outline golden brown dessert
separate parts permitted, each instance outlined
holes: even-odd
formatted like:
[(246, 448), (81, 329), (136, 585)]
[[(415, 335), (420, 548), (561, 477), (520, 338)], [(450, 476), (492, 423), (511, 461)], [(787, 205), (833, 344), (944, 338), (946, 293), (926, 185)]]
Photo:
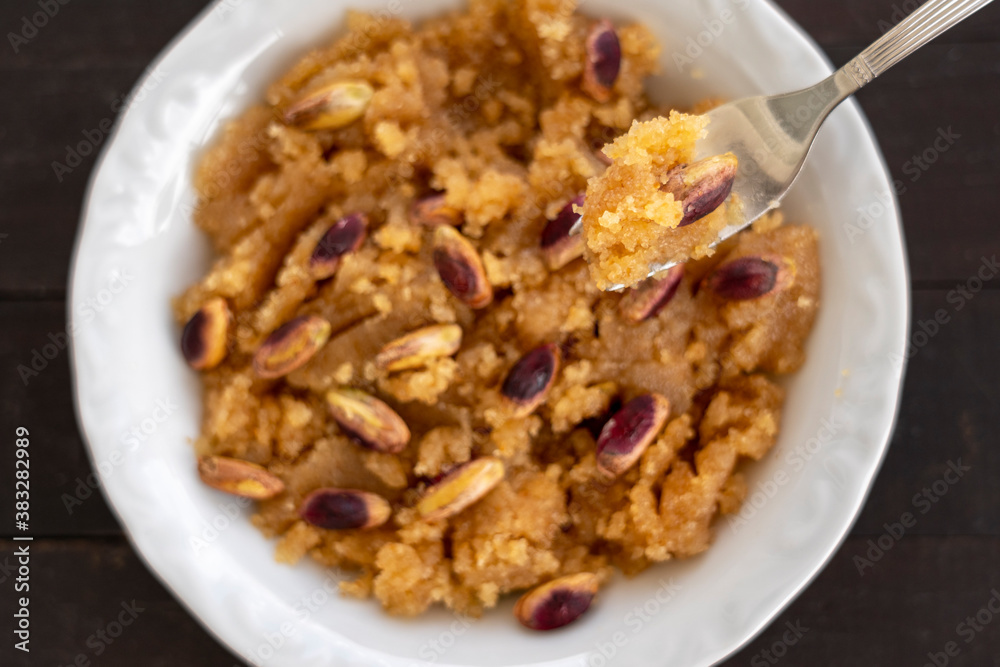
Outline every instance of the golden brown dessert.
[[(230, 124), (198, 169), (196, 222), (211, 238), (220, 256), (206, 276), (174, 303), (189, 363), (204, 372), (204, 424), (196, 444), (202, 478), (213, 487), (261, 500), (253, 522), (268, 536), (278, 537), (277, 559), (291, 564), (305, 556), (356, 573), (344, 594), (375, 598), (392, 614), (417, 615), (436, 602), (473, 616), (496, 604), (501, 595), (534, 587), (519, 604), (518, 620), (530, 628), (558, 627), (580, 615), (616, 566), (630, 576), (666, 559), (695, 555), (709, 546), (713, 518), (737, 510), (746, 492), (740, 462), (761, 458), (776, 441), (784, 392), (769, 376), (796, 370), (818, 305), (819, 275), (815, 232), (768, 218), (710, 259), (690, 263), (623, 295), (604, 293), (591, 280), (581, 238), (566, 233), (580, 215), (574, 204), (606, 166), (595, 150), (630, 129), (634, 120), (660, 115), (643, 94), (642, 80), (656, 69), (658, 46), (644, 27), (595, 21), (573, 13), (572, 2), (477, 0), (468, 9), (412, 27), (407, 22), (350, 14), (348, 35), (326, 48), (310, 53), (269, 89), (265, 101)], [(697, 118), (673, 116), (693, 136), (700, 130)]]
[(723, 205), (731, 190), (738, 166), (736, 157), (730, 153), (692, 163), (697, 140), (705, 135), (707, 118), (672, 111), (669, 116), (634, 123), (627, 133), (604, 148), (603, 152), (612, 162), (605, 172), (589, 181), (582, 216), (582, 225), (586, 246), (586, 256), (596, 283), (603, 290), (615, 285), (633, 286), (645, 279), (652, 264), (682, 262), (708, 256), (720, 231), (733, 222), (731, 215), (738, 210)]

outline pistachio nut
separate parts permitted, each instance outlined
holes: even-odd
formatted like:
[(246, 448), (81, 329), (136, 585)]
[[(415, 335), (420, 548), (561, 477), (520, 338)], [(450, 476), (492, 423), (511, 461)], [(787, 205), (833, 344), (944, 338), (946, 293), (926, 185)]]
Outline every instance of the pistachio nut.
[(620, 72), (622, 59), (620, 41), (613, 25), (608, 19), (601, 19), (592, 25), (586, 39), (586, 58), (582, 83), (582, 89), (597, 101), (603, 103), (611, 99), (612, 90)]
[(299, 510), (300, 517), (310, 524), (327, 530), (370, 529), (383, 525), (390, 517), (392, 513), (391, 506), (387, 500), (376, 494), (360, 490), (333, 488), (322, 488), (314, 491), (305, 498)]
[(459, 513), (485, 496), (503, 480), (505, 473), (504, 464), (499, 459), (492, 457), (483, 457), (469, 462), (457, 468), (427, 490), (416, 506), (418, 513), (424, 520), (431, 521), (441, 520)]
[(634, 465), (659, 434), (665, 424), (670, 412), (670, 402), (660, 394), (651, 393), (636, 397), (627, 403), (605, 424), (598, 438), (596, 459), (598, 469), (610, 477), (618, 477)]
[(520, 623), (530, 629), (543, 631), (557, 629), (575, 621), (589, 609), (599, 587), (599, 578), (594, 574), (583, 572), (558, 578), (541, 585), (524, 594), (516, 603), (514, 613)]
[(322, 317), (307, 315), (298, 317), (281, 326), (270, 335), (258, 349), (253, 360), (253, 367), (258, 376), (265, 379), (274, 379), (284, 376), (307, 363), (326, 343), (331, 333), (331, 325)]
[(525, 354), (509, 371), (501, 387), (501, 393), (514, 407), (515, 416), (522, 417), (531, 414), (546, 398), (553, 385), (561, 364), (561, 352), (558, 344), (550, 343), (541, 346)]
[(381, 400), (361, 390), (349, 388), (327, 391), (326, 400), (330, 413), (344, 431), (367, 448), (384, 453), (398, 453), (404, 449), (410, 440), (410, 431), (405, 421), (391, 408)]
[(339, 81), (308, 92), (285, 110), (283, 116), (285, 124), (310, 131), (341, 128), (357, 120), (365, 113), (374, 94), (373, 86), (363, 81)]
[(181, 350), (188, 364), (196, 370), (209, 370), (223, 361), (227, 354), (227, 338), (231, 315), (226, 300), (220, 297), (215, 297), (206, 302), (186, 323), (181, 336)]
[(386, 344), (375, 358), (376, 366), (390, 372), (419, 368), (425, 366), (428, 360), (435, 358), (449, 357), (457, 352), (461, 346), (463, 334), (462, 328), (456, 324), (440, 324), (421, 328)]
[(204, 483), (216, 489), (238, 496), (259, 500), (269, 499), (282, 492), (285, 487), (281, 479), (275, 476), (262, 466), (243, 460), (222, 456), (203, 456), (198, 459), (198, 473)]
[(471, 242), (455, 229), (449, 226), (438, 226), (434, 233), (433, 260), (442, 281), (452, 294), (473, 309), (481, 309), (493, 302), (493, 289), (488, 279), (481, 259)]

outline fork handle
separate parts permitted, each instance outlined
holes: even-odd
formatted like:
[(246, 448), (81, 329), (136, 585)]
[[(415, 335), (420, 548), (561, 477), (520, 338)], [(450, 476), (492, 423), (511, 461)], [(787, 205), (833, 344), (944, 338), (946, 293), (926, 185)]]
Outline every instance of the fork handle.
[(915, 51), (980, 9), (989, 4), (993, 0), (929, 0), (842, 68), (860, 88), (867, 84)]

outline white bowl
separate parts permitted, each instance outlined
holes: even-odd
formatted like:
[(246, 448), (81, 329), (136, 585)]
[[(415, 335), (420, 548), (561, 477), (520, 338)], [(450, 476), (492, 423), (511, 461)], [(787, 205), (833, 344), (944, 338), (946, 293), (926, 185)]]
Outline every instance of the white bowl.
[[(717, 522), (715, 545), (701, 557), (655, 567), (630, 582), (618, 577), (581, 621), (559, 632), (531, 634), (512, 621), (509, 601), (472, 624), (439, 610), (413, 620), (390, 619), (374, 603), (343, 599), (333, 591), (337, 575), (313, 566), (286, 567), (273, 562), (273, 547), (247, 521), (252, 508), (199, 483), (189, 442), (199, 432), (200, 382), (182, 361), (168, 302), (206, 270), (210, 257), (207, 241), (190, 223), (192, 165), (223, 122), (259, 99), (266, 85), (308, 48), (337, 32), (347, 5), (415, 17), (433, 15), (453, 1), (226, 0), (211, 7), (160, 57), (140, 86), (93, 176), (78, 242), (69, 298), (78, 414), (106, 495), (134, 544), (156, 574), (212, 633), (250, 663), (304, 667), (336, 665), (409, 666), (424, 660), (442, 665), (529, 665), (601, 667), (611, 661), (632, 667), (709, 665), (726, 657), (760, 631), (822, 568), (852, 526), (886, 450), (898, 401), (909, 313), (908, 282), (898, 213), (886, 169), (859, 108), (850, 102), (831, 115), (785, 207), (788, 219), (811, 223), (821, 231), (823, 303), (804, 368), (787, 382), (789, 392), (779, 444), (766, 460), (750, 467), (751, 494), (740, 520)], [(813, 83), (831, 71), (817, 47), (780, 10), (761, 0), (634, 0), (627, 10), (609, 0), (587, 0), (586, 12), (645, 22), (664, 42), (664, 75), (649, 84), (658, 98), (688, 104), (710, 93), (731, 98), (758, 92), (783, 92)], [(99, 312), (72, 307), (90, 298), (101, 305)]]

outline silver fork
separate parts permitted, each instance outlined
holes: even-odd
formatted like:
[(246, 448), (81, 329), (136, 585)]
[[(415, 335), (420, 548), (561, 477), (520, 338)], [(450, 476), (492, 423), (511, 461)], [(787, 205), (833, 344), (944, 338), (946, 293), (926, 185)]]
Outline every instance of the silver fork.
[[(733, 189), (743, 207), (743, 223), (723, 228), (713, 246), (729, 238), (778, 205), (798, 175), (820, 127), (829, 114), (845, 99), (915, 51), (986, 5), (993, 0), (929, 0), (837, 72), (816, 85), (800, 91), (782, 95), (750, 97), (723, 105), (709, 112), (708, 136), (697, 143), (696, 158), (701, 159), (731, 151), (738, 157), (739, 166)], [(651, 265), (650, 276), (672, 267), (674, 263)], [(626, 286), (616, 285), (609, 289), (619, 291)]]

